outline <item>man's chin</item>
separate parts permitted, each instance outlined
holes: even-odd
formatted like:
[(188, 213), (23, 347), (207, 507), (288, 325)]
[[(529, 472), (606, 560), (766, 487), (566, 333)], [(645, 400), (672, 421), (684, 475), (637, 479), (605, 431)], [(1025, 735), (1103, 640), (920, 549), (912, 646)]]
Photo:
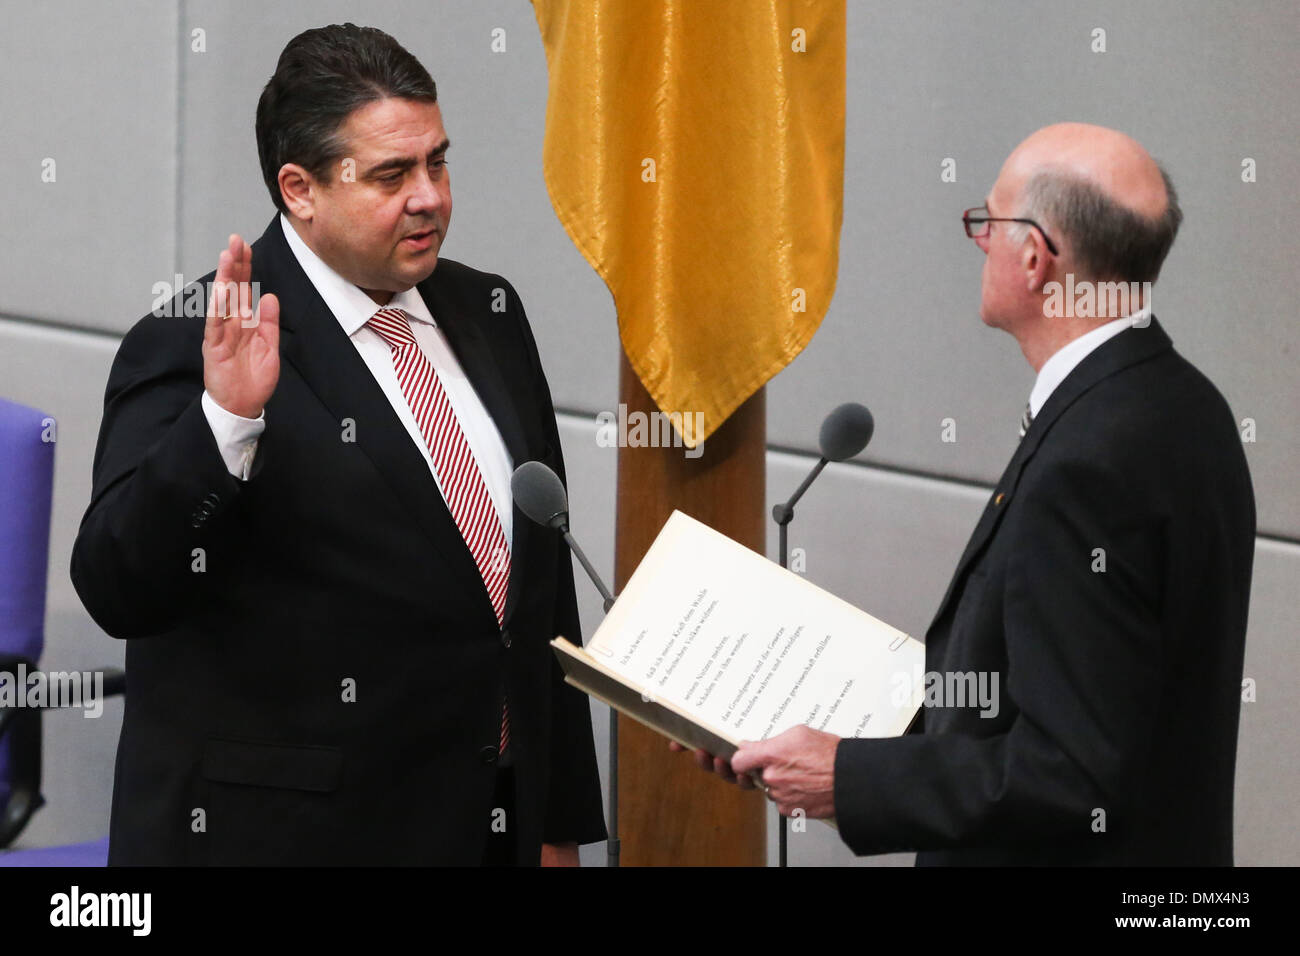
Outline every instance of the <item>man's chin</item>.
[(418, 269), (410, 268), (404, 270), (399, 274), (390, 273), (382, 283), (368, 284), (363, 282), (355, 284), (364, 291), (371, 295), (381, 290), (392, 295), (407, 291), (426, 279), (432, 274), (437, 263), (436, 258), (427, 265), (422, 263)]
[(435, 270), (438, 260), (437, 254), (431, 254), (426, 257), (422, 256), (419, 260), (413, 260), (406, 262), (398, 275), (405, 288), (409, 288), (428, 278)]
[(422, 263), (420, 267), (416, 272), (417, 277), (413, 280), (413, 284), (424, 281), (435, 271), (439, 258), (436, 253), (429, 257), (427, 264)]

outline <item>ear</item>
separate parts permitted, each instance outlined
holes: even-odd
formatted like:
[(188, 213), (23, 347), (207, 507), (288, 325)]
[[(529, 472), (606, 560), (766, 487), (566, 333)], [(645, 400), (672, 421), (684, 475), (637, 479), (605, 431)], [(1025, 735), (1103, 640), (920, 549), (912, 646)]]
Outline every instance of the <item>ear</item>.
[(319, 185), (316, 179), (302, 166), (292, 163), (286, 163), (281, 168), (278, 175), (278, 183), (282, 198), (289, 212), (301, 220), (310, 221), (314, 215), (315, 191)]
[(1038, 230), (1030, 229), (1021, 253), (1022, 269), (1028, 291), (1034, 293), (1040, 291), (1051, 275), (1052, 267), (1052, 258)]

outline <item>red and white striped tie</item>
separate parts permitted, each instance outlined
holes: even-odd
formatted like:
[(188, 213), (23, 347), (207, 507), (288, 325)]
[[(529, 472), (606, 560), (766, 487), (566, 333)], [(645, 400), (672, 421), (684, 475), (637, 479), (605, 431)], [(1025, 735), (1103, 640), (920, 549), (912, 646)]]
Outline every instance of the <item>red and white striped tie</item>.
[[(388, 308), (379, 310), (367, 323), (388, 343), (399, 383), (429, 449), (446, 502), (478, 568), (500, 626), (503, 622), (510, 570), (510, 554), (503, 528), (480, 470), (433, 365), (420, 350), (410, 326), (408, 314), (402, 309)], [(504, 701), (499, 748), (504, 753), (509, 739), (509, 708)]]

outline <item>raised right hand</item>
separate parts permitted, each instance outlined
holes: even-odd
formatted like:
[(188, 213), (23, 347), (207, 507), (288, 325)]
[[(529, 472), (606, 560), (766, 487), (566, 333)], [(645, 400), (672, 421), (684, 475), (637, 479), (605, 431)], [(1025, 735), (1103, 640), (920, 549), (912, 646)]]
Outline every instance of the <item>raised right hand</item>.
[(253, 314), (251, 287), (252, 249), (237, 235), (231, 235), (228, 248), (220, 254), (206, 320), (203, 347), (205, 387), (216, 403), (229, 412), (247, 418), (259, 418), (277, 383), (280, 367), (279, 350), (279, 303), (274, 293), (262, 296)]

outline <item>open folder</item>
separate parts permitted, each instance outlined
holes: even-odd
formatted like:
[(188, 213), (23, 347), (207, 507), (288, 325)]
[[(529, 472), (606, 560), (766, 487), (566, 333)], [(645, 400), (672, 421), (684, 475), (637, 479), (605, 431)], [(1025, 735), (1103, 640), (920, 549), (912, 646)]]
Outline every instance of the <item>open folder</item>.
[(841, 737), (885, 737), (905, 734), (923, 702), (924, 645), (687, 515), (674, 511), (591, 640), (581, 649), (560, 636), (551, 641), (569, 683), (684, 746), (730, 759), (742, 740), (762, 740), (802, 723)]

